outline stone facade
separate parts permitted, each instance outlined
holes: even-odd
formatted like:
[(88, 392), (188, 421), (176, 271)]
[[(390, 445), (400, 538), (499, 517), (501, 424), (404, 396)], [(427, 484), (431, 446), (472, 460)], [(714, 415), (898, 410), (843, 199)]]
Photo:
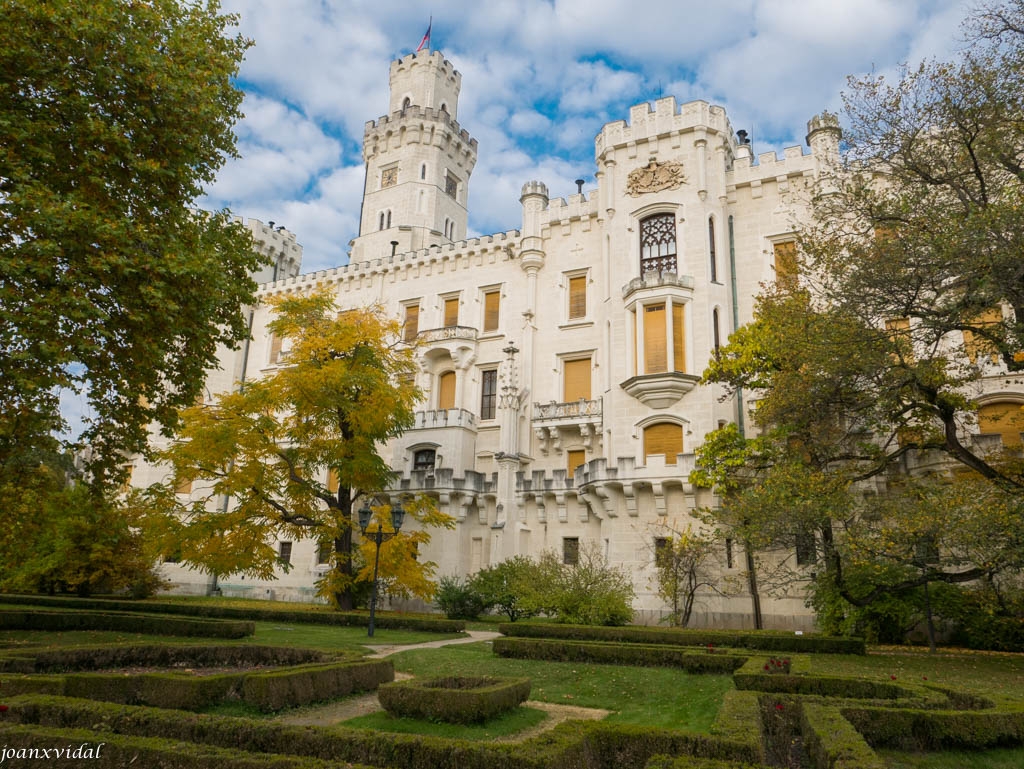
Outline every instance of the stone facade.
[[(698, 526), (690, 512), (715, 500), (687, 482), (697, 448), (712, 429), (743, 418), (748, 405), (724, 398), (721, 388), (697, 384), (706, 362), (737, 326), (751, 320), (755, 295), (784, 265), (812, 185), (821, 182), (838, 160), (840, 131), (834, 115), (815, 116), (808, 125), (808, 153), (797, 147), (753, 158), (750, 145), (735, 134), (723, 109), (700, 100), (680, 105), (672, 96), (631, 108), (628, 120), (606, 124), (595, 139), (596, 189), (553, 200), (539, 180), (524, 183), (520, 229), (466, 240), (466, 200), (478, 144), (456, 121), (460, 76), (439, 52), (422, 52), (391, 64), (390, 114), (365, 124), (364, 149), (367, 177), (359, 237), (352, 241), (349, 265), (262, 284), (261, 297), (331, 286), (341, 308), (380, 303), (417, 334), (423, 400), (415, 425), (383, 452), (401, 478), (391, 492), (426, 491), (458, 522), (454, 531), (436, 532), (423, 556), (439, 563), (441, 574), (466, 574), (517, 554), (536, 554), (547, 548), (570, 555), (576, 545), (595, 547), (635, 575), (637, 619), (655, 622), (666, 608), (654, 591), (654, 540), (659, 521)], [(252, 342), (239, 352), (224, 354), (222, 371), (210, 373), (210, 394), (273, 371), (277, 364), (265, 304), (253, 309)], [(225, 594), (309, 600), (320, 572), (314, 540), (291, 545), (292, 570), (272, 583), (222, 580)], [(703, 595), (695, 608), (695, 625), (751, 626), (751, 598), (742, 590), (733, 596)], [(801, 594), (762, 599), (766, 627), (803, 629), (814, 624)], [(164, 567), (183, 591), (202, 592), (208, 587), (198, 574), (169, 564)], [(743, 555), (738, 543), (720, 557), (723, 573), (742, 587)], [(1022, 382), (993, 372), (1001, 387), (1022, 402)], [(258, 232), (283, 237), (284, 252), (295, 253), (294, 235), (270, 228)], [(136, 482), (159, 480), (161, 468), (138, 468)]]

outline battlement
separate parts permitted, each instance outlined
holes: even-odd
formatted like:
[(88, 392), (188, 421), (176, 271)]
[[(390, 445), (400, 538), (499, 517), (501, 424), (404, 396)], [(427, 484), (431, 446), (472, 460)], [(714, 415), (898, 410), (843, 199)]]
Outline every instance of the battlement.
[(522, 201), (524, 197), (535, 195), (543, 197), (546, 202), (549, 197), (549, 191), (547, 186), (543, 182), (537, 181), (527, 181), (522, 187), (520, 201)]
[[(413, 105), (379, 118), (375, 121), (367, 121), (364, 128), (364, 140), (363, 145), (364, 159), (368, 159), (379, 151), (378, 145), (383, 144), (389, 149), (396, 149), (404, 143), (430, 142), (435, 144), (439, 141), (461, 144), (456, 150), (474, 159), (478, 149), (478, 142), (444, 110)], [(475, 160), (468, 162), (470, 169)]]
[(258, 290), (258, 295), (263, 296), (275, 294), (310, 291), (322, 285), (362, 279), (377, 275), (436, 265), (454, 264), (456, 260), (491, 254), (505, 258), (512, 258), (511, 248), (519, 242), (520, 233), (517, 229), (505, 232), (473, 238), (457, 242), (431, 246), (427, 248), (344, 265), (261, 285)]
[(247, 220), (240, 216), (234, 216), (232, 220), (247, 227), (257, 243), (273, 244), (283, 250), (297, 249), (301, 252), (301, 247), (297, 242), (297, 235), (283, 226), (275, 226), (275, 222), (271, 221), (266, 224), (257, 219), (251, 218)]
[(800, 146), (785, 147), (781, 156), (774, 151), (759, 153), (756, 164), (753, 163), (749, 145), (742, 145), (738, 150), (731, 169), (727, 174), (727, 183), (737, 187), (768, 180), (784, 179), (793, 176), (801, 176), (814, 173), (817, 158), (812, 154), (805, 154)]
[(431, 66), (448, 77), (461, 81), (461, 75), (450, 61), (444, 58), (443, 54), (438, 50), (409, 53), (405, 56), (391, 62), (390, 69), (390, 76), (393, 80), (398, 74), (412, 69), (418, 66)]
[(631, 107), (629, 121), (615, 121), (605, 125), (595, 139), (595, 156), (599, 161), (606, 152), (628, 145), (672, 135), (702, 129), (709, 133), (721, 134), (729, 145), (733, 145), (732, 130), (724, 109), (702, 100), (694, 101), (678, 105), (675, 97), (670, 96), (656, 100), (653, 107), (647, 102)]
[(562, 198), (548, 199), (548, 205), (542, 210), (540, 222), (542, 226), (568, 222), (576, 220), (586, 219), (598, 216), (598, 196), (592, 191), (589, 197), (584, 193), (570, 195), (567, 200)]

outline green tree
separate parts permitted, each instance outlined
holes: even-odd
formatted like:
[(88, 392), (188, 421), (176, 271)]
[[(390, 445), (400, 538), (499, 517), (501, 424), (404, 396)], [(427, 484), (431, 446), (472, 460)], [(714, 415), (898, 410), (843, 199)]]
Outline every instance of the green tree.
[[(231, 83), (249, 41), (227, 33), (235, 19), (219, 14), (217, 2), (90, 0), (3, 0), (0, 4), (0, 194), (0, 401), (0, 472), (16, 472), (25, 451), (61, 424), (58, 390), (86, 391), (92, 414), (81, 441), (93, 445), (93, 479), (114, 488), (124, 453), (142, 449), (150, 422), (173, 425), (178, 409), (194, 402), (207, 368), (215, 364), (218, 344), (235, 344), (247, 334), (240, 307), (251, 300), (255, 286), (249, 275), (259, 263), (246, 230), (223, 213), (198, 215), (188, 209), (227, 157), (236, 155), (233, 128), (243, 94)], [(3, 439), (16, 432), (22, 439), (12, 443)]]
[[(811, 203), (815, 218), (799, 236), (801, 285), (780, 285), (759, 297), (753, 322), (735, 333), (704, 377), (755, 393), (757, 437), (746, 441), (732, 430), (713, 434), (699, 452), (694, 482), (722, 489), (724, 502), (716, 516), (761, 548), (797, 550), (806, 568), (779, 570), (780, 580), (816, 576), (813, 588), (858, 607), (922, 589), (935, 582), (961, 583), (1019, 568), (1023, 552), (1017, 534), (1024, 522), (1024, 464), (1008, 452), (987, 452), (962, 440), (963, 430), (977, 422), (971, 395), (993, 356), (1015, 371), (1024, 345), (1024, 283), (1020, 255), (1024, 250), (1024, 65), (1024, 2), (985, 6), (966, 23), (973, 47), (954, 63), (926, 62), (891, 84), (879, 76), (853, 80), (845, 98), (850, 165), (822, 178)], [(922, 561), (915, 553), (926, 542), (935, 555)], [(941, 463), (958, 470), (929, 476)]]
[(529, 609), (524, 605), (523, 598), (529, 591), (531, 585), (538, 582), (540, 575), (536, 562), (527, 556), (519, 555), (481, 570), (471, 577), (471, 586), (481, 597), (487, 609), (496, 608), (508, 617), (510, 622), (534, 615), (535, 611)]
[[(374, 308), (338, 312), (326, 293), (273, 299), (278, 317), (268, 325), (273, 334), (293, 340), (287, 364), (271, 376), (247, 384), (240, 391), (217, 396), (213, 405), (186, 409), (179, 438), (159, 457), (174, 469), (169, 483), (151, 488), (146, 495), (155, 531), (168, 548), (180, 546), (181, 560), (219, 575), (242, 573), (269, 580), (278, 562), (272, 540), (311, 537), (331, 543), (333, 568), (319, 587), (339, 608), (354, 608), (354, 582), (372, 577), (372, 549), (356, 565), (353, 560), (353, 507), (357, 499), (370, 499), (390, 485), (394, 475), (379, 453), (380, 445), (411, 424), (418, 392), (413, 383), (413, 352), (399, 341), (399, 325)], [(429, 599), (434, 564), (415, 560), (415, 550), (429, 539), (425, 529), (435, 526), (452, 527), (454, 523), (425, 498), (408, 505), (410, 523), (381, 548), (381, 573), (393, 592), (403, 589)], [(194, 500), (184, 507), (173, 490), (190, 481)], [(221, 511), (220, 499), (234, 500), (228, 511)], [(380, 522), (384, 508), (374, 508)]]
[(534, 579), (522, 587), (519, 603), (525, 611), (553, 615), (558, 622), (574, 624), (609, 625), (621, 625), (630, 622), (633, 616), (632, 601), (635, 596), (630, 573), (623, 568), (608, 565), (598, 546), (593, 543), (580, 547), (577, 564), (563, 564), (558, 554), (551, 550), (544, 551), (535, 564)]
[(695, 532), (689, 526), (684, 529), (664, 522), (655, 529), (657, 535), (654, 551), (658, 595), (672, 607), (668, 620), (672, 626), (686, 627), (690, 621), (698, 592), (703, 588), (718, 592), (718, 586), (708, 563), (719, 547), (713, 536), (699, 532)]

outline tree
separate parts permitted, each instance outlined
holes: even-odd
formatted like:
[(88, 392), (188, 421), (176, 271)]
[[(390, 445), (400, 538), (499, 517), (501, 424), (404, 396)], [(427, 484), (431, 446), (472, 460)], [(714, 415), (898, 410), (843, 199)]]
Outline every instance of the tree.
[(698, 591), (703, 588), (717, 590), (716, 583), (706, 564), (717, 548), (715, 540), (710, 536), (694, 531), (689, 527), (681, 529), (663, 522), (657, 529), (654, 552), (658, 595), (672, 607), (668, 620), (672, 626), (686, 627), (690, 620)]
[[(240, 391), (217, 396), (214, 404), (185, 410), (179, 439), (159, 456), (174, 469), (169, 484), (151, 488), (146, 495), (157, 533), (168, 548), (180, 546), (181, 560), (218, 575), (242, 573), (264, 579), (272, 578), (279, 559), (271, 540), (312, 536), (331, 545), (333, 568), (319, 587), (339, 608), (354, 608), (353, 583), (372, 577), (372, 549), (357, 567), (353, 560), (353, 505), (359, 498), (371, 501), (391, 483), (394, 474), (379, 454), (379, 446), (413, 423), (413, 407), (420, 394), (413, 383), (413, 352), (399, 341), (399, 325), (374, 308), (337, 312), (332, 298), (322, 293), (271, 299), (278, 317), (267, 326), (276, 335), (293, 341), (287, 364), (271, 376), (246, 384)], [(406, 527), (381, 548), (381, 572), (393, 592), (403, 590), (429, 599), (434, 563), (415, 561), (415, 550), (430, 538), (423, 529), (454, 524), (427, 499), (418, 499), (406, 508), (421, 528)], [(183, 506), (173, 491), (185, 483), (193, 484), (195, 500)], [(227, 510), (221, 510), (220, 499), (234, 500)], [(379, 522), (386, 507), (375, 507)]]
[[(0, 154), (0, 371), (0, 472), (15, 472), (25, 447), (44, 441), (53, 427), (62, 427), (58, 399), (60, 389), (87, 392), (92, 414), (81, 441), (93, 445), (93, 480), (115, 488), (124, 454), (142, 450), (151, 421), (173, 426), (178, 409), (193, 403), (220, 344), (233, 345), (247, 334), (240, 307), (251, 301), (255, 285), (249, 276), (259, 263), (246, 230), (223, 213), (198, 215), (187, 210), (227, 157), (236, 155), (232, 125), (240, 116), (241, 93), (232, 82), (249, 41), (226, 33), (234, 17), (220, 15), (216, 1), (29, 0), (0, 4), (0, 143), (6, 150)], [(15, 432), (23, 438), (14, 444), (2, 438)]]
[(536, 613), (524, 606), (523, 597), (528, 591), (531, 584), (535, 584), (540, 580), (537, 565), (529, 556), (519, 555), (483, 569), (471, 577), (471, 586), (481, 597), (486, 608), (496, 608), (508, 617), (511, 623)]
[(595, 543), (580, 548), (577, 564), (563, 564), (557, 553), (550, 550), (544, 551), (535, 564), (535, 581), (525, 587), (519, 603), (527, 611), (554, 615), (558, 622), (573, 624), (608, 625), (623, 625), (632, 620), (632, 600), (635, 596), (630, 573), (621, 567), (609, 566)]
[[(854, 79), (845, 98), (850, 165), (823, 178), (812, 202), (814, 221), (799, 234), (801, 285), (779, 285), (759, 297), (753, 322), (735, 333), (704, 378), (756, 392), (758, 437), (747, 441), (727, 431), (712, 436), (698, 454), (699, 471), (692, 481), (728, 491), (720, 515), (763, 548), (796, 549), (801, 568), (787, 570), (790, 578), (816, 578), (812, 588), (836, 594), (855, 607), (922, 589), (935, 582), (962, 583), (1020, 567), (1024, 464), (1007, 452), (987, 452), (962, 440), (963, 428), (977, 422), (972, 395), (994, 357), (1012, 371), (1020, 367), (1024, 343), (1024, 198), (1024, 34), (1024, 2), (985, 6), (966, 26), (975, 45), (956, 62), (921, 64), (891, 85), (881, 77)], [(921, 561), (914, 553), (925, 542), (936, 556)]]

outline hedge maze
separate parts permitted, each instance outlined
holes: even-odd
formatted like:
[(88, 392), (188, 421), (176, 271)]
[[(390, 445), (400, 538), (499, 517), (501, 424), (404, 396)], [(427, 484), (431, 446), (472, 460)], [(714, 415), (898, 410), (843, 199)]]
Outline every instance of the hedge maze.
[(518, 707), (530, 693), (530, 679), (438, 677), (394, 683), (392, 663), (297, 648), (206, 643), (72, 647), (64, 650), (0, 649), (0, 697), (7, 710), (0, 713), (0, 743), (50, 745), (105, 742), (105, 759), (96, 766), (141, 766), (169, 769), (200, 766), (233, 769), (317, 769), (336, 766), (390, 769), (755, 769), (780, 766), (819, 769), (881, 769), (886, 765), (875, 749), (958, 750), (1024, 745), (1024, 706), (997, 705), (986, 698), (931, 684), (811, 674), (811, 654), (864, 653), (863, 642), (808, 636), (516, 623), (502, 626), (506, 636), (493, 642), (494, 655), (557, 662), (598, 662), (611, 665), (658, 665), (688, 672), (731, 675), (736, 688), (727, 692), (709, 733), (606, 722), (568, 722), (519, 743), (492, 743), (333, 726), (291, 726), (266, 719), (230, 717), (200, 712), (213, 704), (236, 700), (268, 712), (375, 689), (386, 709), (426, 719), (469, 722)]

